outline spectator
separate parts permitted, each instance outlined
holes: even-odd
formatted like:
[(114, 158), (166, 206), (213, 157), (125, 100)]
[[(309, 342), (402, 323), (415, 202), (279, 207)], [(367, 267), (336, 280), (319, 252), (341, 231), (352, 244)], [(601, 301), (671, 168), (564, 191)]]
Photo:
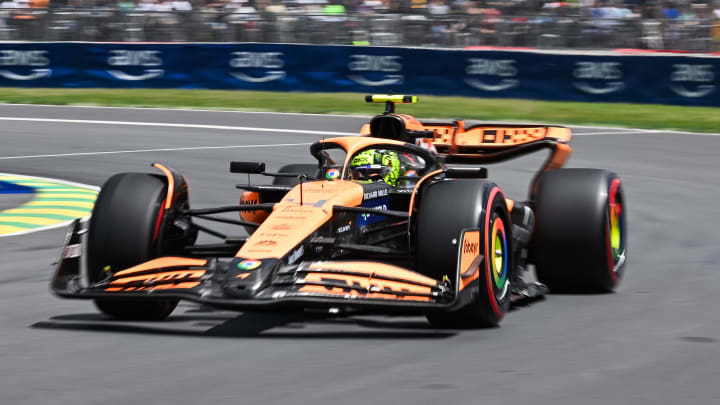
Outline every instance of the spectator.
[(663, 14), (665, 18), (670, 19), (675, 19), (679, 17), (680, 16), (680, 12), (676, 7), (675, 3), (673, 2), (667, 2), (665, 7), (663, 9)]
[(434, 15), (445, 15), (449, 13), (450, 7), (442, 0), (433, 0), (427, 7), (428, 13)]

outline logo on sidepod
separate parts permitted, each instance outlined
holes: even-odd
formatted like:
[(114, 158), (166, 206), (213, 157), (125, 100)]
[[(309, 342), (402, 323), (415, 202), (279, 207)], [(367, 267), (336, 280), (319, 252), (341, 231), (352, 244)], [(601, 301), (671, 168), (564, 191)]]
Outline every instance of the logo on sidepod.
[(579, 90), (588, 94), (599, 95), (612, 93), (624, 89), (622, 66), (621, 62), (601, 62), (581, 61), (576, 63), (573, 73), (574, 80), (572, 85)]
[(154, 68), (163, 64), (162, 55), (161, 51), (153, 50), (110, 50), (111, 55), (107, 61), (108, 65), (115, 68), (107, 71), (110, 75), (117, 79), (125, 81), (143, 81), (158, 78), (164, 76), (164, 69)]
[(704, 97), (714, 92), (716, 86), (712, 83), (716, 77), (713, 71), (713, 65), (709, 64), (674, 64), (670, 80), (671, 80), (670, 89), (675, 93), (681, 96), (691, 98), (697, 98)]
[(511, 59), (497, 59), (469, 58), (465, 71), (469, 77), (465, 78), (465, 83), (474, 88), (485, 91), (494, 92), (505, 90), (515, 87), (520, 83), (516, 77), (518, 73), (515, 60)]
[(237, 268), (243, 270), (253, 270), (261, 266), (261, 261), (257, 260), (243, 260), (237, 264)]
[(50, 61), (45, 50), (32, 50), (28, 51), (10, 50), (0, 50), (0, 66), (6, 69), (0, 70), (0, 76), (10, 80), (19, 80), (26, 81), (49, 77), (52, 72), (50, 68), (42, 68), (49, 65)]
[(285, 79), (286, 75), (285, 71), (280, 69), (284, 68), (283, 52), (243, 52), (233, 52), (229, 64), (231, 68), (242, 70), (229, 72), (230, 75), (239, 80), (252, 83), (261, 83)]
[(368, 86), (385, 86), (402, 84), (404, 79), (403, 75), (399, 74), (390, 74), (402, 71), (402, 59), (400, 56), (386, 55), (350, 55), (350, 60), (348, 67), (350, 73), (347, 77), (358, 84)]

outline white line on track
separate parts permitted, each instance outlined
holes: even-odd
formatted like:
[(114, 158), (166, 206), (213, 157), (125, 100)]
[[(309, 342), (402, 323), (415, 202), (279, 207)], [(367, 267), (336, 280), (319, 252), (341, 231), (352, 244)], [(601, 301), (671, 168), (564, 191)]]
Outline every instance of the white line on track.
[[(58, 105), (36, 104), (10, 103), (0, 103), (0, 107), (5, 106), (11, 107), (15, 106), (34, 107), (61, 108), (88, 109), (131, 110), (150, 111), (154, 110), (159, 111), (176, 111), (187, 112), (210, 113), (256, 114), (267, 115), (308, 116), (317, 117), (323, 117), (368, 118), (373, 117), (370, 115), (356, 114), (337, 114), (303, 113), (262, 111), (208, 109), (178, 108), (144, 107), (89, 106), (77, 105)], [(566, 124), (554, 122), (533, 122), (534, 124), (543, 125), (559, 125), (573, 128), (592, 129), (603, 129), (625, 131), (634, 131), (628, 133), (661, 133), (712, 136), (720, 136), (720, 133), (703, 133), (673, 130), (651, 130), (645, 129), (627, 128), (619, 126), (601, 126), (570, 124)], [(526, 121), (510, 120), (501, 121), (491, 120), (472, 120), (488, 123), (526, 124)], [(428, 121), (444, 120), (438, 118), (428, 118)]]
[(355, 133), (327, 131), (290, 129), (279, 128), (250, 127), (195, 124), (184, 124), (172, 123), (150, 122), (117, 121), (66, 119), (42, 118), (5, 117), (0, 117), (0, 121), (48, 122), (55, 123), (86, 124), (113, 125), (136, 126), (165, 127), (188, 128), (239, 131), (272, 132), (290, 133), (320, 135), (337, 136), (347, 136), (358, 135)]
[(354, 114), (337, 114), (315, 113), (282, 112), (270, 111), (234, 110), (191, 108), (185, 108), (179, 107), (175, 108), (161, 107), (140, 107), (98, 106), (67, 105), (8, 103), (0, 103), (0, 106), (10, 106), (45, 107), (60, 108), (93, 109), (117, 109), (151, 111), (153, 110), (164, 111), (202, 112), (250, 114), (256, 114), (302, 116), (310, 116), (319, 117), (323, 116), (353, 118), (370, 118), (374, 115)]
[(257, 148), (303, 146), (309, 145), (312, 143), (289, 143), (285, 144), (273, 144), (251, 145), (239, 145), (217, 146), (184, 147), (180, 148), (163, 148), (153, 149), (131, 150), (107, 151), (85, 152), (72, 153), (54, 154), (30, 155), (20, 156), (10, 156), (0, 157), (0, 160), (27, 159), (36, 158), (67, 157), (93, 155), (121, 154), (136, 153), (157, 152), (174, 151), (200, 150), (217, 149), (250, 148)]

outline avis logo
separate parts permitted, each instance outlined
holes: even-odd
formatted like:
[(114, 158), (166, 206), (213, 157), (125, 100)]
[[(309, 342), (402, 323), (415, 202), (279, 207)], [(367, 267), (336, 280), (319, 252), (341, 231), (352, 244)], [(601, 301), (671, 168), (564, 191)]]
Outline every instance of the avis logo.
[(0, 76), (7, 79), (14, 80), (34, 80), (51, 76), (51, 69), (41, 67), (49, 65), (50, 61), (47, 55), (47, 51), (41, 50), (24, 51), (12, 50), (0, 50), (0, 66), (9, 68), (14, 66), (29, 73), (23, 74), (11, 71), (10, 69), (4, 69), (0, 70)]
[[(232, 57), (229, 63), (230, 67), (236, 69), (243, 69), (246, 71), (234, 72), (230, 72), (230, 75), (241, 81), (256, 83), (260, 83), (286, 79), (286, 71), (281, 70), (284, 66), (283, 53), (279, 52), (233, 52)], [(255, 75), (259, 72), (260, 76)]]
[(469, 58), (465, 71), (468, 76), (481, 76), (479, 77), (471, 77), (465, 78), (465, 83), (474, 88), (485, 91), (494, 92), (500, 91), (512, 88), (517, 86), (520, 82), (516, 78), (518, 71), (515, 65), (516, 61), (512, 59), (497, 60), (493, 59), (475, 58)]
[(671, 79), (670, 89), (677, 94), (684, 97), (694, 98), (698, 98), (706, 96), (714, 92), (716, 86), (712, 83), (714, 80), (713, 65), (707, 64), (674, 64)]
[(360, 55), (351, 55), (348, 67), (350, 73), (347, 77), (358, 84), (369, 86), (385, 86), (402, 84), (404, 79), (403, 75), (399, 74), (391, 74), (402, 70), (401, 56)]
[(619, 62), (599, 62), (581, 61), (576, 63), (576, 67), (573, 73), (575, 80), (572, 85), (579, 90), (589, 94), (599, 95), (612, 93), (624, 89), (622, 69), (622, 64)]
[[(164, 73), (164, 69), (150, 68), (160, 66), (163, 64), (161, 51), (149, 50), (134, 51), (132, 50), (112, 50), (107, 62), (109, 66), (122, 68), (120, 69), (113, 69), (106, 71), (111, 75), (117, 79), (127, 81), (143, 81), (162, 77)], [(140, 74), (132, 74), (125, 71), (128, 68), (137, 71), (139, 66), (146, 69), (141, 70)]]

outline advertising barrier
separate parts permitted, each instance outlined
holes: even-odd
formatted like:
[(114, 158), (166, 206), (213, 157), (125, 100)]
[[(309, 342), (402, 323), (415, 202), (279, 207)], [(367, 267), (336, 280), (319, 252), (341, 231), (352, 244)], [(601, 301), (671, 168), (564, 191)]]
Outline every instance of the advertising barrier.
[(272, 44), (185, 44), (75, 43), (2, 43), (0, 47), (0, 87), (131, 88), (163, 88), (374, 93), (405, 93), (481, 97), (516, 98), (563, 101), (631, 102), (687, 105), (720, 106), (720, 58), (715, 56), (587, 54), (576, 53), (568, 54), (525, 51), (477, 50), (446, 50), (414, 48)]

